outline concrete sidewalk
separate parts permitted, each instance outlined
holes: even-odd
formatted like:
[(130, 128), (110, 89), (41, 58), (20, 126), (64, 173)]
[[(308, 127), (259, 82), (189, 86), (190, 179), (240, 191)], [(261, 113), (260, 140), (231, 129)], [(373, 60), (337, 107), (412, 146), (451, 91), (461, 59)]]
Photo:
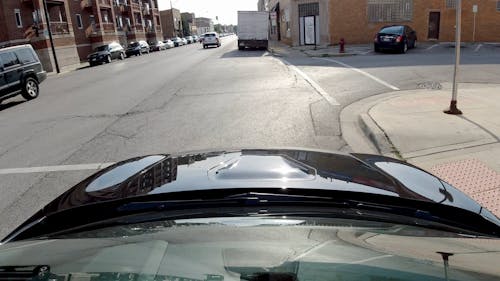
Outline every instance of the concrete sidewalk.
[(500, 215), (500, 85), (488, 84), (460, 84), (458, 107), (465, 113), (461, 116), (445, 115), (442, 110), (448, 107), (451, 95), (451, 84), (444, 84), (442, 90), (417, 90), (396, 92), (368, 98), (346, 107), (341, 114), (341, 124), (344, 138), (354, 151), (378, 153), (403, 159), (427, 170), (462, 190), (498, 216)]

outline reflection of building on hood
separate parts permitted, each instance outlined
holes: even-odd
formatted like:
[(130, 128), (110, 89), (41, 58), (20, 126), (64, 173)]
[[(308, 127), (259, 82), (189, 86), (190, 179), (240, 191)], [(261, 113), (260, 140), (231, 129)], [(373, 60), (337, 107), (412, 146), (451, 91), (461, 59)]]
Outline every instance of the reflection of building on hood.
[[(81, 192), (71, 193), (66, 193), (62, 195), (64, 199), (59, 203), (59, 207), (64, 209), (89, 203), (110, 200), (114, 200), (134, 196), (144, 195), (159, 187), (177, 180), (177, 175), (178, 159), (164, 156), (150, 156), (146, 157), (134, 158), (122, 163), (113, 168), (104, 170), (100, 173), (86, 180), (75, 187)], [(128, 164), (132, 167), (128, 171), (119, 171)], [(129, 177), (124, 180), (120, 177), (127, 173), (130, 173)], [(139, 168), (132, 166), (139, 165)], [(115, 183), (112, 182), (118, 180), (120, 181)]]

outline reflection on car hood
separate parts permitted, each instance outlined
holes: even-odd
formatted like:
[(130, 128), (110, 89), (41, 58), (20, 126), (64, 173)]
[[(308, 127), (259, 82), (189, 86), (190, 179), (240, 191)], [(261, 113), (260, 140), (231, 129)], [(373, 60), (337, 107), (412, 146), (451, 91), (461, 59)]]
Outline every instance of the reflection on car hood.
[(430, 174), (405, 162), (382, 156), (363, 154), (343, 154), (319, 151), (279, 149), (267, 150), (248, 149), (246, 150), (160, 155), (140, 157), (123, 161), (102, 170), (73, 187), (50, 204), (46, 210), (58, 211), (92, 203), (145, 195), (190, 191), (196, 191), (220, 189), (241, 189), (250, 192), (254, 189), (294, 189), (327, 190), (365, 193), (438, 203), (460, 208), (479, 214), (498, 224), (498, 219), (477, 203), (455, 188)]

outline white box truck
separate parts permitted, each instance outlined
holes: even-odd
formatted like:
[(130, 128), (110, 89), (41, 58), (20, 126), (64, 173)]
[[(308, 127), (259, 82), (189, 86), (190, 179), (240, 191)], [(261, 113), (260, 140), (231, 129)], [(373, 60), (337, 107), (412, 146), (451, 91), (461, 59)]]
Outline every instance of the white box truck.
[(266, 48), (266, 50), (268, 46), (269, 22), (269, 12), (253, 11), (238, 11), (238, 49), (243, 51), (246, 47), (253, 48)]

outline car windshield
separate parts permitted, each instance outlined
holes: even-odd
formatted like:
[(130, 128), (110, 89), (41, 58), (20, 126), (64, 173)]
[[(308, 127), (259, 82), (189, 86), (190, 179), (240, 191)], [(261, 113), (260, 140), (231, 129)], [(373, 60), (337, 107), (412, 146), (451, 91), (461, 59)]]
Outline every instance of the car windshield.
[(95, 49), (95, 51), (99, 52), (100, 51), (105, 51), (109, 49), (109, 46), (107, 45), (102, 45), (104, 46), (100, 46)]
[(379, 33), (394, 34), (402, 34), (404, 29), (404, 27), (402, 26), (389, 26), (391, 27), (386, 27), (381, 29)]
[[(77, 276), (86, 280), (172, 280), (176, 279), (213, 281), (222, 280), (295, 280), (446, 280), (445, 276), (452, 276), (453, 280), (498, 280), (498, 265), (494, 262), (500, 259), (499, 252), (488, 252), (491, 247), (499, 248), (500, 242), (481, 239), (470, 241), (450, 233), (435, 231), (430, 232), (422, 228), (366, 221), (316, 218), (268, 216), (264, 217), (218, 217), (154, 222), (114, 227), (59, 236), (45, 243), (38, 241), (28, 241), (21, 243), (14, 243), (0, 253), (0, 261), (12, 259), (11, 265), (45, 265), (49, 268), (45, 274), (49, 280), (57, 280)], [(438, 252), (443, 249), (455, 253), (443, 267), (443, 255)], [(474, 266), (479, 262), (481, 266)]]
[[(68, 0), (0, 0), (0, 280), (83, 281), (302, 281), (500, 280), (500, 59), (500, 0)], [(44, 271), (58, 275), (42, 277)]]

